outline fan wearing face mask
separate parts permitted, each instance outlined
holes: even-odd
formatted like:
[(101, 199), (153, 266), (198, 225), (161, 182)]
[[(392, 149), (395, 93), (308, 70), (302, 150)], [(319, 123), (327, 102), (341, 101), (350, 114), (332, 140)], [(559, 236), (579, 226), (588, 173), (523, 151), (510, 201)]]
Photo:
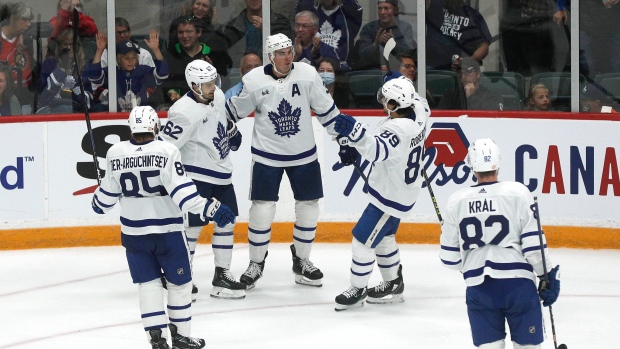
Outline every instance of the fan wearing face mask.
[(349, 92), (348, 87), (344, 82), (344, 77), (340, 65), (336, 59), (329, 57), (323, 57), (317, 61), (317, 70), (322, 80), (324, 85), (334, 100), (338, 108), (348, 108), (349, 104)]

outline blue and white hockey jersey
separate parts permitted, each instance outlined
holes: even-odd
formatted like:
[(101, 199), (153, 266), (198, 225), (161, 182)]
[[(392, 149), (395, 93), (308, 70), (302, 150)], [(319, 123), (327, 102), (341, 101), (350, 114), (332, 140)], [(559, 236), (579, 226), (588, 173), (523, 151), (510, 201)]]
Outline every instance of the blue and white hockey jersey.
[(218, 87), (215, 91), (215, 98), (210, 104), (206, 104), (197, 102), (192, 92), (187, 93), (170, 107), (168, 114), (168, 120), (159, 136), (164, 140), (172, 143), (179, 148), (186, 171), (191, 179), (218, 185), (232, 184), (232, 172), (233, 166), (229, 154), (230, 150), (227, 131), (227, 118), (225, 108), (225, 96)]
[(350, 145), (355, 147), (363, 158), (371, 162), (371, 169), (368, 179), (368, 193), (370, 197), (370, 202), (384, 212), (401, 219), (407, 217), (415, 204), (424, 178), (421, 173), (424, 148), (426, 124), (430, 113), (427, 100), (416, 94), (414, 108), (414, 118), (388, 118), (378, 126), (378, 130), (374, 135), (369, 133), (365, 128), (361, 128), (349, 135)]
[(332, 136), (338, 135), (333, 130), (333, 119), (340, 113), (331, 96), (324, 86), (320, 77), (314, 68), (306, 63), (297, 62), (292, 64), (292, 70), (286, 77), (279, 79), (272, 74), (272, 64), (251, 70), (242, 79), (244, 86), (239, 96), (234, 96), (225, 103), (229, 118), (236, 122), (254, 112), (255, 118), (251, 150), (254, 161), (276, 167), (298, 166), (309, 163), (317, 159), (317, 150), (314, 137), (311, 111), (315, 112), (319, 121)]
[[(495, 182), (481, 184), (459, 190), (450, 196), (444, 214), (445, 219), (440, 240), (441, 248), (440, 257), (445, 267), (462, 271), (467, 287), (482, 284), (486, 275), (496, 279), (509, 278), (526, 278), (536, 282), (536, 275), (543, 275), (542, 257), (537, 222), (533, 211), (534, 203), (532, 195), (523, 184), (515, 182)], [(545, 249), (546, 265), (549, 272), (553, 266)], [(546, 250), (546, 242), (543, 235), (544, 246)]]
[(199, 195), (193, 182), (186, 174), (181, 161), (181, 155), (178, 149), (172, 144), (161, 141), (150, 141), (139, 144), (132, 140), (117, 143), (108, 150), (106, 161), (106, 172), (101, 184), (94, 193), (94, 202), (105, 212), (109, 211), (119, 200), (121, 205), (120, 219), (122, 233), (129, 235), (159, 234), (184, 230), (182, 212), (191, 212), (202, 216), (207, 200)]

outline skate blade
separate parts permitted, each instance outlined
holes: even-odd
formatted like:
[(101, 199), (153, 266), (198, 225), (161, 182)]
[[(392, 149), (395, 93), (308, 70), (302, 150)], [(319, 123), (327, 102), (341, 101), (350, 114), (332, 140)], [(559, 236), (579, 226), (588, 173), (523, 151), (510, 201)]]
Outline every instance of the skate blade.
[(223, 299), (244, 299), (246, 295), (244, 290), (231, 290), (226, 288), (220, 287), (213, 287), (212, 291), (211, 291), (210, 295), (212, 298)]
[(251, 283), (253, 284), (246, 285), (246, 291), (251, 289), (255, 288), (256, 284), (255, 283)]
[(399, 303), (403, 303), (405, 300), (402, 294), (399, 294), (395, 295), (391, 295), (381, 298), (377, 298), (367, 297), (366, 302), (370, 304), (384, 304)]
[(295, 274), (295, 281), (297, 284), (309, 286), (318, 287), (322, 287), (322, 279), (315, 280), (311, 280), (307, 278), (302, 275), (299, 275)]
[(335, 310), (337, 312), (346, 310), (351, 309), (360, 308), (364, 306), (364, 300), (361, 300), (356, 303), (351, 305), (345, 305), (336, 303)]

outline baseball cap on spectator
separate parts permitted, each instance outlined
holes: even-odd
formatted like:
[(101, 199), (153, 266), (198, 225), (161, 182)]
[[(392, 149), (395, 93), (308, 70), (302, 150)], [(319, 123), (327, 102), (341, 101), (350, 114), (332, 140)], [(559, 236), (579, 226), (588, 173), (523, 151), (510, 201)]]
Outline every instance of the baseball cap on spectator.
[(605, 89), (599, 84), (595, 82), (589, 82), (580, 90), (580, 99), (589, 100), (598, 100), (602, 102), (606, 100), (608, 96)]
[(480, 70), (480, 64), (474, 59), (470, 57), (466, 57), (462, 59), (461, 64), (461, 71), (469, 73), (475, 71), (479, 72)]
[(378, 0), (378, 3), (386, 2), (391, 4), (397, 7), (398, 7), (398, 0)]
[(124, 41), (119, 41), (116, 45), (116, 54), (125, 54), (133, 51), (134, 52), (139, 53), (139, 46), (131, 41), (123, 40)]

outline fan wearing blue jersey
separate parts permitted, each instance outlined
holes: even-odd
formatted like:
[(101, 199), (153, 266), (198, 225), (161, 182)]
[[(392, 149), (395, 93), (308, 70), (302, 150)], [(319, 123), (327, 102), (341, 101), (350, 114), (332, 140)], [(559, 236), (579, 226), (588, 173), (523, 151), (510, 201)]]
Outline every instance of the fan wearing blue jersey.
[[(142, 322), (147, 338), (153, 349), (169, 349), (166, 327), (170, 329), (172, 349), (204, 348), (205, 340), (189, 337), (191, 332), (192, 276), (186, 238), (183, 229), (183, 215), (189, 212), (199, 215), (205, 220), (213, 220), (221, 227), (235, 222), (234, 212), (214, 198), (207, 199), (200, 196), (193, 182), (186, 174), (179, 150), (173, 144), (155, 140), (160, 127), (157, 113), (149, 106), (133, 108), (129, 116), (129, 124), (133, 139), (115, 144), (107, 151), (105, 175), (93, 196), (92, 207), (97, 214), (107, 213), (118, 202), (120, 203), (121, 241), (126, 250), (126, 255), (132, 280), (139, 288), (139, 300)], [(161, 269), (168, 281), (167, 307), (164, 303), (164, 291), (160, 281)]]
[[(474, 171), (478, 184), (458, 191), (450, 196), (444, 214), (445, 220), (442, 228), (440, 257), (444, 266), (461, 272), (467, 285), (466, 302), (474, 345), (479, 348), (490, 349), (505, 349), (505, 321), (509, 326), (514, 349), (539, 349), (544, 339), (543, 317), (539, 297), (545, 306), (549, 306), (557, 300), (560, 290), (560, 279), (559, 266), (552, 267), (544, 235), (538, 231), (534, 200), (528, 189), (522, 183), (507, 181), (498, 182), (498, 173), (500, 166), (500, 149), (491, 139), (477, 139), (468, 148), (467, 164)], [(536, 285), (537, 276), (542, 279), (545, 273), (544, 266), (548, 268), (549, 283), (543, 282), (537, 291)]]
[(309, 259), (316, 232), (319, 213), (319, 199), (323, 197), (320, 167), (312, 122), (312, 110), (316, 113), (318, 122), (333, 136), (337, 135), (333, 130), (333, 120), (340, 113), (316, 70), (306, 63), (293, 62), (294, 51), (292, 41), (284, 33), (268, 36), (264, 46), (268, 55), (269, 63), (250, 71), (242, 77), (243, 86), (239, 95), (233, 97), (226, 102), (227, 115), (234, 123), (254, 112), (254, 126), (251, 148), (253, 163), (252, 167), (249, 220), (250, 265), (239, 280), (251, 289), (262, 275), (271, 235), (271, 226), (274, 219), (282, 175), (286, 172), (294, 194), (296, 219), (293, 231), (294, 243), (291, 247), (295, 280), (300, 285), (321, 286), (323, 274)]
[[(203, 60), (194, 60), (185, 67), (185, 77), (190, 90), (168, 109), (168, 120), (162, 131), (161, 138), (179, 148), (188, 175), (194, 182), (200, 195), (206, 198), (213, 197), (229, 207), (236, 216), (238, 212), (236, 196), (232, 182), (232, 171), (233, 167), (230, 155), (231, 150), (237, 150), (241, 142), (241, 136), (234, 123), (228, 122), (224, 106), (226, 97), (220, 88), (220, 78), (214, 66)], [(245, 297), (245, 285), (238, 282), (230, 271), (234, 240), (233, 232), (235, 224), (231, 223), (223, 227), (215, 226), (212, 241), (215, 269), (212, 285), (211, 298), (241, 299)], [(196, 215), (190, 213), (185, 220), (187, 238), (190, 250), (190, 260), (192, 262), (198, 238), (206, 222)], [(198, 290), (194, 285), (191, 293), (195, 296)]]
[[(421, 174), (426, 125), (430, 112), (427, 100), (416, 93), (413, 83), (403, 76), (386, 82), (378, 92), (377, 99), (383, 106), (388, 118), (380, 123), (374, 135), (364, 125), (347, 115), (339, 115), (335, 121), (335, 129), (340, 135), (339, 139), (341, 160), (346, 166), (354, 163), (358, 153), (372, 163), (367, 185), (370, 202), (353, 230), (350, 287), (336, 298), (336, 311), (363, 306), (365, 298), (370, 303), (378, 304), (403, 302), (404, 285), (399, 251), (395, 238), (400, 221), (410, 214), (419, 194), (423, 179)], [(383, 279), (377, 287), (366, 289), (376, 260)]]

